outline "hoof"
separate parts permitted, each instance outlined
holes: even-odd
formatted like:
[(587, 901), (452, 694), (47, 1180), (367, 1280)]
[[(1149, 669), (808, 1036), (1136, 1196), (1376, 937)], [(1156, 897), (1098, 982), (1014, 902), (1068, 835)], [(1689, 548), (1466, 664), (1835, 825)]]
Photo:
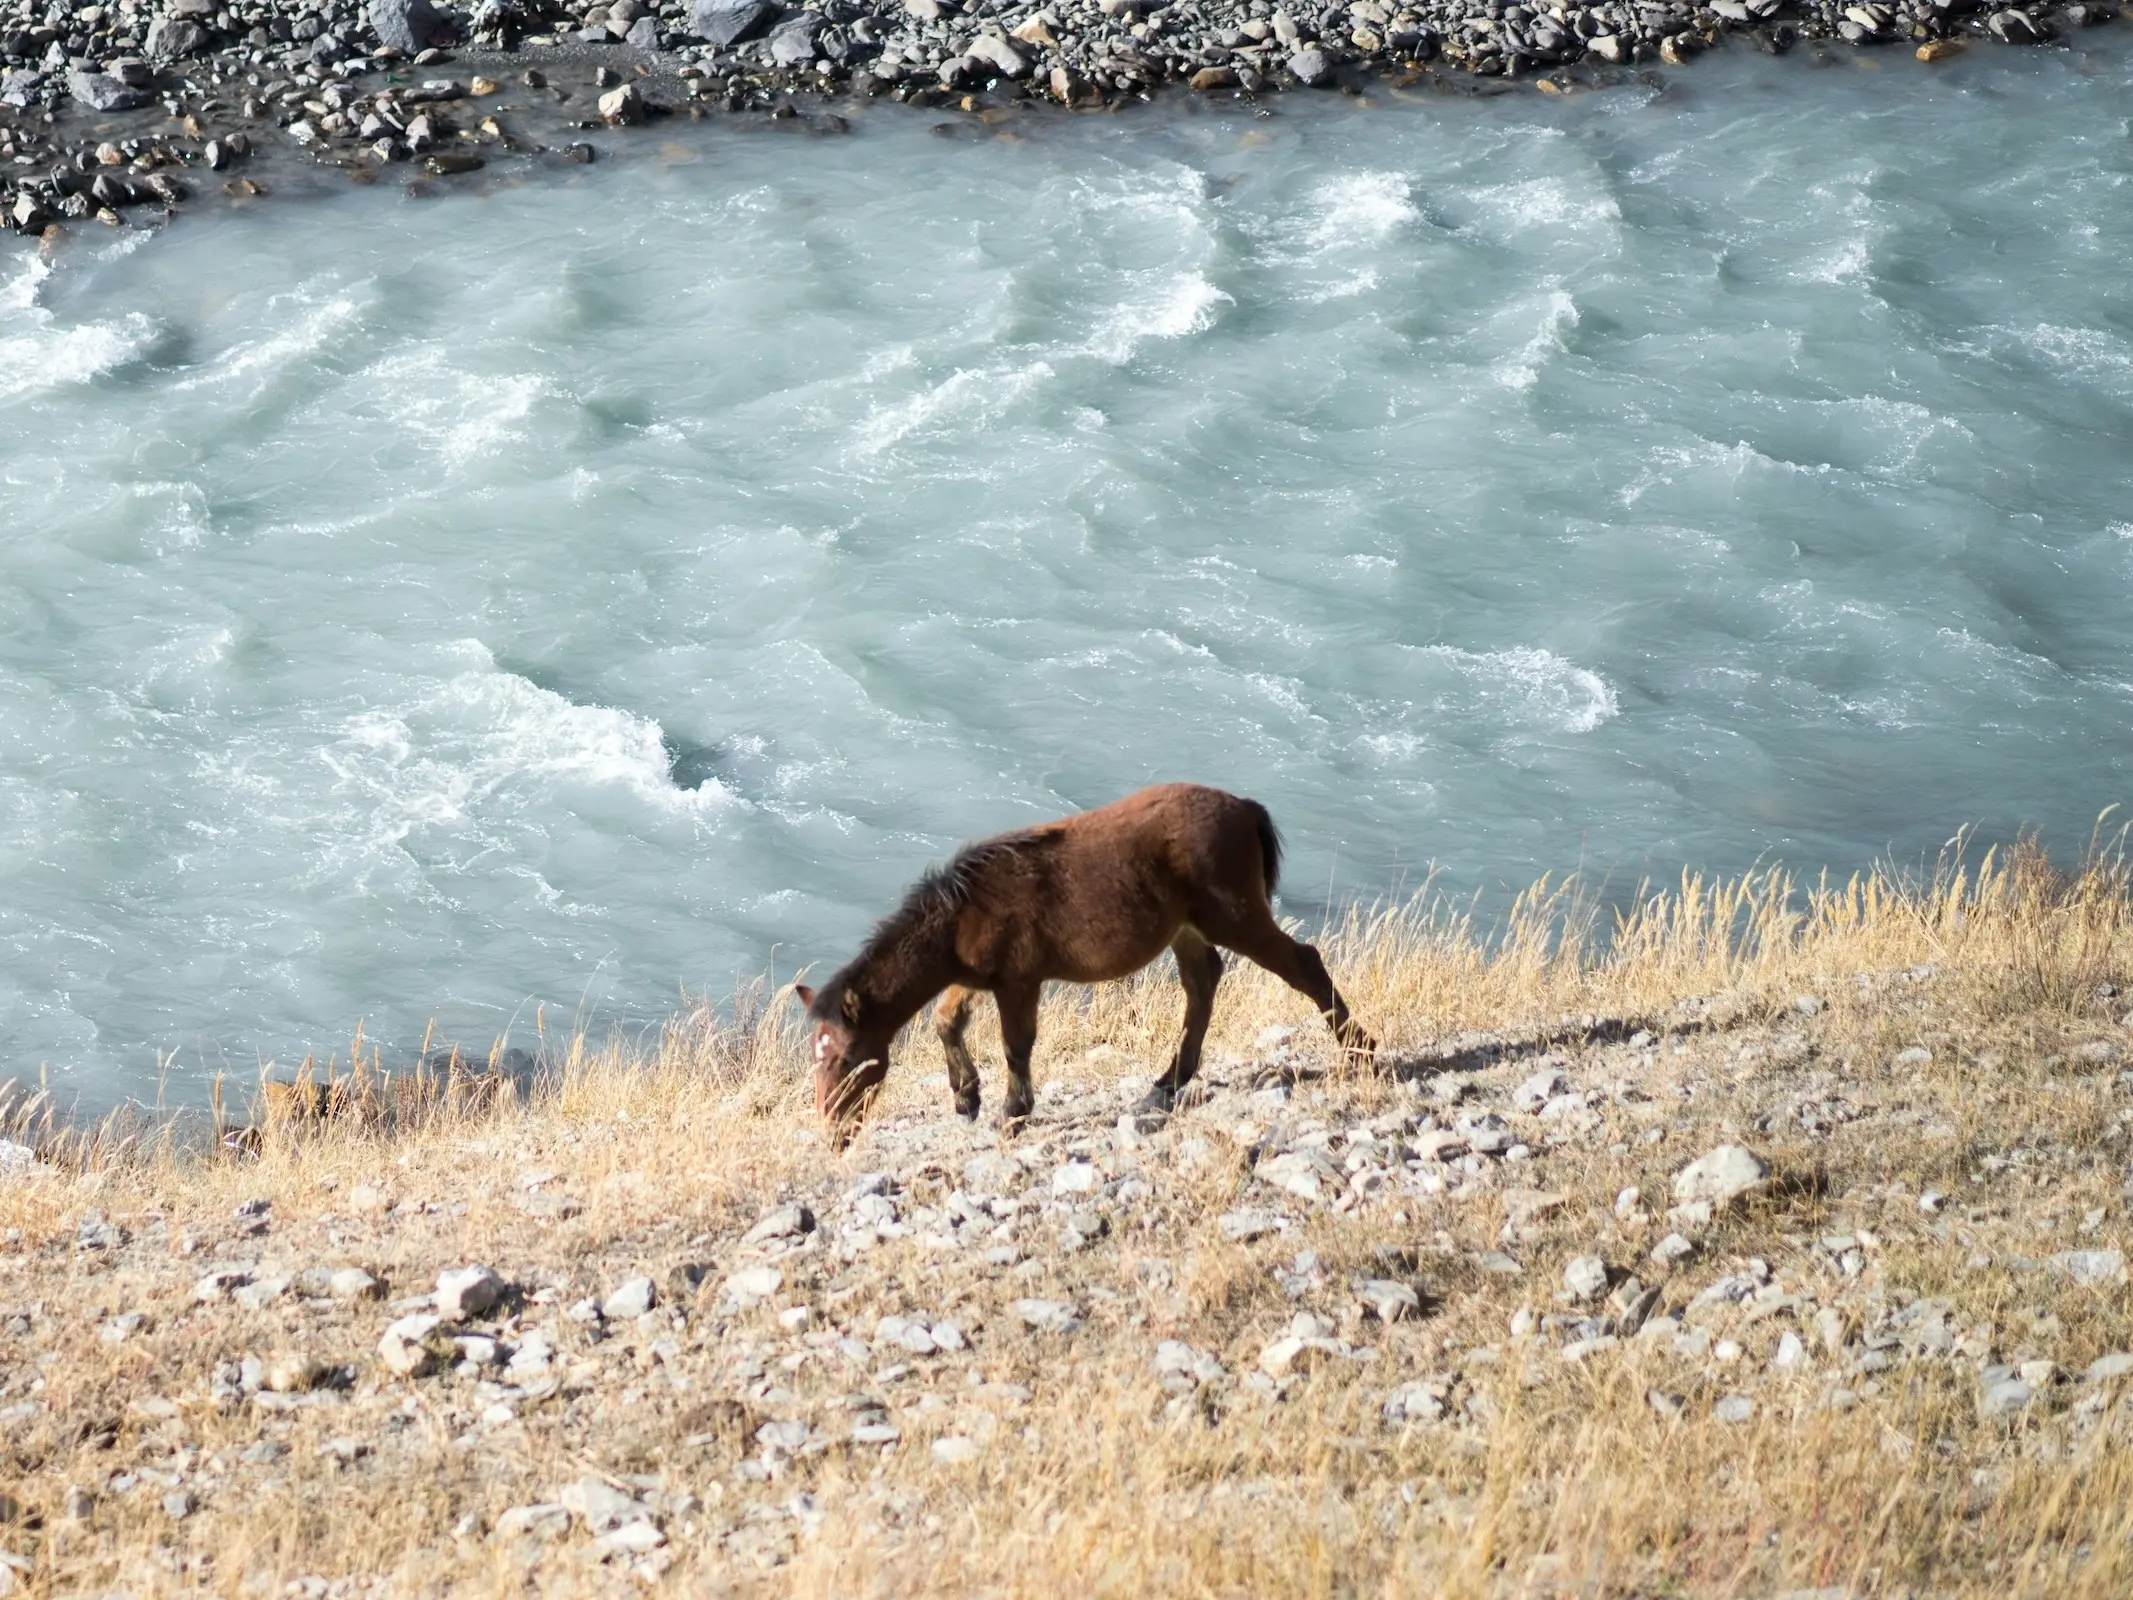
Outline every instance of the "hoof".
[(957, 1116), (967, 1121), (974, 1122), (979, 1118), (981, 1108), (979, 1100), (973, 1098), (966, 1102), (957, 1101), (954, 1108)]
[(1169, 1114), (1174, 1109), (1176, 1096), (1172, 1090), (1160, 1082), (1156, 1082), (1134, 1108), (1137, 1113)]

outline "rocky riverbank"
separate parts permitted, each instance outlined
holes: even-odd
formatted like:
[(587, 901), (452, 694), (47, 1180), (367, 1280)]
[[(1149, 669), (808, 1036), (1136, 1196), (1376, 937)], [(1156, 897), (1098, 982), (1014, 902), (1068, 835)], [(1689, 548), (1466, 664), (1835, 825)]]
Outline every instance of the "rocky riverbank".
[(2037, 884), (2014, 872), (1938, 893), (1835, 896), (1797, 924), (1774, 895), (1654, 906), (1611, 963), (1538, 960), (1529, 941), (1483, 951), (1457, 929), (1391, 926), (1336, 951), (1343, 985), (1398, 1049), (1389, 1077), (1346, 1078), (1290, 995), (1246, 972), (1225, 987), (1204, 1083), (1168, 1118), (1133, 1110), (1175, 1027), (1175, 989), (1151, 980), (1047, 1007), (1038, 1113), (1015, 1135), (954, 1119), (929, 1037), (900, 1064), (889, 1103), (848, 1153), (832, 1153), (811, 1119), (793, 1031), (686, 1018), (653, 1056), (572, 1054), (520, 1105), (484, 1097), (384, 1122), (305, 1096), (220, 1160), (62, 1142), (0, 1157), (0, 1591), (331, 1595), (675, 1592), (1048, 1594), (1099, 1572), (1115, 1592), (2120, 1595), (2133, 1583), (2124, 1509), (2133, 1474), (2133, 1325), (2125, 1274), (2133, 1093), (2133, 921), (2122, 886)]
[(71, 221), (157, 215), (218, 191), (245, 201), (267, 188), (250, 164), (263, 150), (373, 180), (408, 162), (424, 179), (463, 176), (500, 157), (585, 162), (596, 155), (584, 132), (712, 111), (831, 120), (837, 103), (877, 98), (984, 113), (1034, 100), (1080, 111), (1116, 107), (1175, 84), (1201, 94), (1253, 98), (1292, 88), (1358, 88), (1376, 76), (1470, 93), (1523, 80), (1554, 91), (1604, 85), (1643, 63), (1677, 64), (1730, 41), (1765, 50), (1900, 47), (1937, 61), (1971, 41), (2039, 44), (2116, 17), (2098, 0), (2005, 7), (1988, 0), (1536, 0), (1366, 0), (1323, 6), (1273, 0), (744, 0), (484, 0), (457, 10), (424, 0), (0, 0), (0, 219), (31, 234)]

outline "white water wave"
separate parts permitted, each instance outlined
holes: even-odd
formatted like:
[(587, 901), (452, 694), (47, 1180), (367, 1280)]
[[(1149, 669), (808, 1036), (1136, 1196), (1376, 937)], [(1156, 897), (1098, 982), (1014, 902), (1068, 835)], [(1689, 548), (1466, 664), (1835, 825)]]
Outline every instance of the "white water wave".
[(1599, 675), (1544, 649), (1520, 647), (1500, 651), (1472, 652), (1449, 646), (1430, 646), (1423, 652), (1443, 661), (1472, 688), (1475, 711), (1503, 715), (1509, 720), (1541, 724), (1559, 732), (1587, 734), (1620, 714), (1617, 692)]
[(490, 811), (518, 811), (554, 805), (560, 793), (575, 789), (618, 789), (663, 811), (701, 813), (739, 802), (711, 776), (687, 791), (672, 783), (670, 753), (658, 722), (619, 708), (577, 702), (494, 664), (478, 641), (463, 641), (460, 648), (481, 664), (431, 686), (406, 707), (362, 712), (348, 718), (337, 741), (322, 756), (344, 790), (368, 796), (374, 843), (395, 843), (420, 826), (459, 830)]
[(83, 383), (122, 366), (140, 354), (154, 331), (147, 316), (134, 312), (113, 320), (66, 327), (40, 304), (40, 292), (51, 273), (48, 264), (32, 256), (13, 280), (0, 287), (0, 402), (27, 394), (56, 390)]
[(1049, 363), (1038, 361), (1019, 368), (958, 369), (926, 389), (895, 402), (876, 406), (854, 428), (857, 452), (864, 457), (878, 456), (917, 432), (952, 426), (960, 430), (998, 415), (1054, 374)]
[(1564, 334), (1579, 325), (1580, 317), (1575, 301), (1568, 292), (1557, 289), (1549, 292), (1542, 306), (1540, 319), (1532, 335), (1515, 355), (1496, 364), (1491, 374), (1500, 385), (1522, 393), (1534, 386), (1545, 363), (1552, 357), (1567, 350)]
[(1216, 287), (1197, 271), (1176, 276), (1151, 295), (1131, 297), (1114, 308), (1084, 347), (1085, 352), (1115, 366), (1131, 361), (1143, 343), (1152, 340), (1177, 340), (1211, 329), (1221, 306), (1233, 303), (1233, 297)]

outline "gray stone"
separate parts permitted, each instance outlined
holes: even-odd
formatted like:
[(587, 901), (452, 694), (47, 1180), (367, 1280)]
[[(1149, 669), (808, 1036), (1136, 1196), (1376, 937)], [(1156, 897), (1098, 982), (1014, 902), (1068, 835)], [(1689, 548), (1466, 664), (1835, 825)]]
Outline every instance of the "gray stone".
[(152, 59), (173, 60), (195, 55), (208, 48), (211, 42), (208, 31), (196, 23), (171, 17), (162, 17), (150, 25), (145, 37), (144, 49)]
[(658, 1298), (656, 1286), (650, 1277), (641, 1275), (626, 1280), (602, 1302), (602, 1315), (608, 1319), (627, 1320), (644, 1315), (654, 1307)]
[(1988, 1385), (1980, 1397), (1979, 1410), (1982, 1417), (1997, 1418), (2018, 1414), (2030, 1405), (2034, 1397), (2034, 1392), (2029, 1384), (2018, 1377), (2004, 1377)]
[(1234, 1242), (1244, 1243), (1263, 1236), (1278, 1234), (1283, 1229), (1284, 1219), (1273, 1213), (1257, 1210), (1241, 1210), (1222, 1214), (1218, 1220), (1218, 1228), (1223, 1237)]
[(528, 1536), (544, 1540), (555, 1538), (567, 1532), (570, 1522), (570, 1512), (564, 1505), (554, 1502), (542, 1502), (511, 1507), (498, 1515), (494, 1526), (497, 1537), (506, 1539)]
[(1042, 1332), (1066, 1334), (1076, 1331), (1082, 1324), (1081, 1319), (1073, 1306), (1067, 1302), (1036, 1298), (1025, 1298), (1014, 1301), (1011, 1310), (1028, 1326)]
[(589, 1531), (599, 1534), (629, 1522), (647, 1520), (651, 1509), (633, 1496), (597, 1477), (588, 1475), (563, 1488), (555, 1501), (583, 1522)]
[(1738, 1394), (1723, 1396), (1714, 1404), (1712, 1414), (1715, 1420), (1731, 1424), (1740, 1424), (1751, 1420), (1755, 1413), (1755, 1403), (1750, 1397)]
[(332, 1272), (327, 1280), (327, 1293), (335, 1299), (350, 1300), (381, 1298), (385, 1290), (381, 1282), (370, 1273), (359, 1267), (345, 1267)]
[(2051, 1257), (2051, 1264), (2076, 1284), (2092, 1286), (2116, 1282), (2125, 1276), (2124, 1254), (2117, 1250), (2077, 1250), (2062, 1253)]
[(429, 47), (443, 20), (428, 0), (369, 0), (367, 14), (372, 30), (381, 43), (412, 56)]
[(756, 1305), (776, 1292), (783, 1284), (783, 1274), (777, 1267), (765, 1265), (743, 1269), (728, 1276), (723, 1285), (726, 1295), (738, 1304), (744, 1307)]
[(2090, 1363), (2085, 1372), (2086, 1380), (2093, 1383), (2111, 1382), (2133, 1374), (2133, 1353), (2120, 1352), (2100, 1356)]
[(1520, 1111), (1530, 1113), (1537, 1112), (1551, 1100), (1565, 1091), (1566, 1081), (1560, 1072), (1551, 1069), (1535, 1074), (1517, 1086), (1512, 1093), (1512, 1104)]
[(1025, 56), (1008, 41), (996, 35), (981, 34), (968, 45), (967, 54), (993, 67), (1002, 75), (1011, 79), (1020, 79), (1028, 75), (1031, 66)]
[(1381, 1321), (1389, 1322), (1419, 1314), (1421, 1305), (1419, 1293), (1409, 1285), (1388, 1279), (1367, 1279), (1357, 1289), (1358, 1298)]
[(698, 0), (691, 12), (691, 28), (699, 36), (721, 49), (759, 38), (780, 14), (780, 7), (771, 0)]
[(815, 1215), (805, 1203), (795, 1201), (780, 1205), (762, 1216), (743, 1236), (740, 1244), (746, 1249), (782, 1239), (799, 1237), (813, 1231), (817, 1225)]
[(77, 103), (99, 113), (114, 113), (138, 109), (148, 104), (151, 97), (142, 91), (130, 87), (108, 74), (83, 70), (71, 72), (67, 78), (69, 93)]
[(1309, 88), (1332, 87), (1334, 80), (1334, 63), (1325, 52), (1315, 47), (1305, 47), (1294, 52), (1288, 59), (1288, 68), (1302, 86)]
[(778, 65), (790, 67), (809, 65), (815, 58), (822, 20), (818, 14), (804, 12), (779, 24), (770, 34), (770, 49), (773, 61)]
[(655, 18), (647, 16), (638, 19), (630, 25), (625, 35), (625, 41), (633, 47), (643, 50), (657, 50), (659, 43), (659, 25)]
[(1683, 1204), (1706, 1202), (1715, 1207), (1721, 1207), (1768, 1183), (1771, 1170), (1767, 1162), (1743, 1145), (1728, 1144), (1718, 1146), (1684, 1168), (1673, 1180), (1673, 1193), (1676, 1201)]

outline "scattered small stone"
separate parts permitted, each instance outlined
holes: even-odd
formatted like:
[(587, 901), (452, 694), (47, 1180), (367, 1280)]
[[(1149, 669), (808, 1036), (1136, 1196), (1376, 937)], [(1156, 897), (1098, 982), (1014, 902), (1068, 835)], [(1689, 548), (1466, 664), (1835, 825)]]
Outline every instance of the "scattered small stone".
[(306, 1392), (315, 1387), (325, 1376), (328, 1370), (324, 1364), (309, 1354), (297, 1351), (283, 1351), (267, 1358), (264, 1364), (263, 1387), (274, 1393), (287, 1394)]
[(601, 1308), (602, 1315), (609, 1320), (632, 1320), (649, 1312), (659, 1300), (654, 1282), (649, 1276), (636, 1276), (625, 1281), (603, 1301)]
[(1563, 1277), (1565, 1288), (1575, 1302), (1583, 1302), (1594, 1299), (1606, 1291), (1609, 1281), (1609, 1272), (1604, 1258), (1596, 1255), (1582, 1255), (1572, 1259), (1565, 1267)]
[(783, 1204), (764, 1214), (744, 1235), (741, 1241), (742, 1248), (750, 1248), (789, 1238), (798, 1238), (814, 1231), (817, 1224), (812, 1210), (803, 1203), (795, 1201)]
[(1079, 1329), (1083, 1323), (1075, 1308), (1068, 1302), (1038, 1298), (1023, 1298), (1013, 1302), (1011, 1310), (1028, 1326), (1041, 1332), (1060, 1334), (1069, 1334)]
[(433, 1314), (422, 1313), (402, 1317), (387, 1326), (378, 1345), (380, 1359), (390, 1371), (401, 1377), (421, 1377), (433, 1370), (438, 1358), (430, 1343), (430, 1336), (443, 1324), (443, 1319)]
[(935, 1440), (931, 1447), (931, 1456), (936, 1465), (963, 1465), (975, 1460), (981, 1451), (975, 1441), (967, 1437), (950, 1436)]
[(1720, 1397), (1714, 1404), (1712, 1414), (1716, 1421), (1731, 1424), (1742, 1424), (1752, 1419), (1756, 1409), (1754, 1400), (1746, 1395), (1733, 1394)]

